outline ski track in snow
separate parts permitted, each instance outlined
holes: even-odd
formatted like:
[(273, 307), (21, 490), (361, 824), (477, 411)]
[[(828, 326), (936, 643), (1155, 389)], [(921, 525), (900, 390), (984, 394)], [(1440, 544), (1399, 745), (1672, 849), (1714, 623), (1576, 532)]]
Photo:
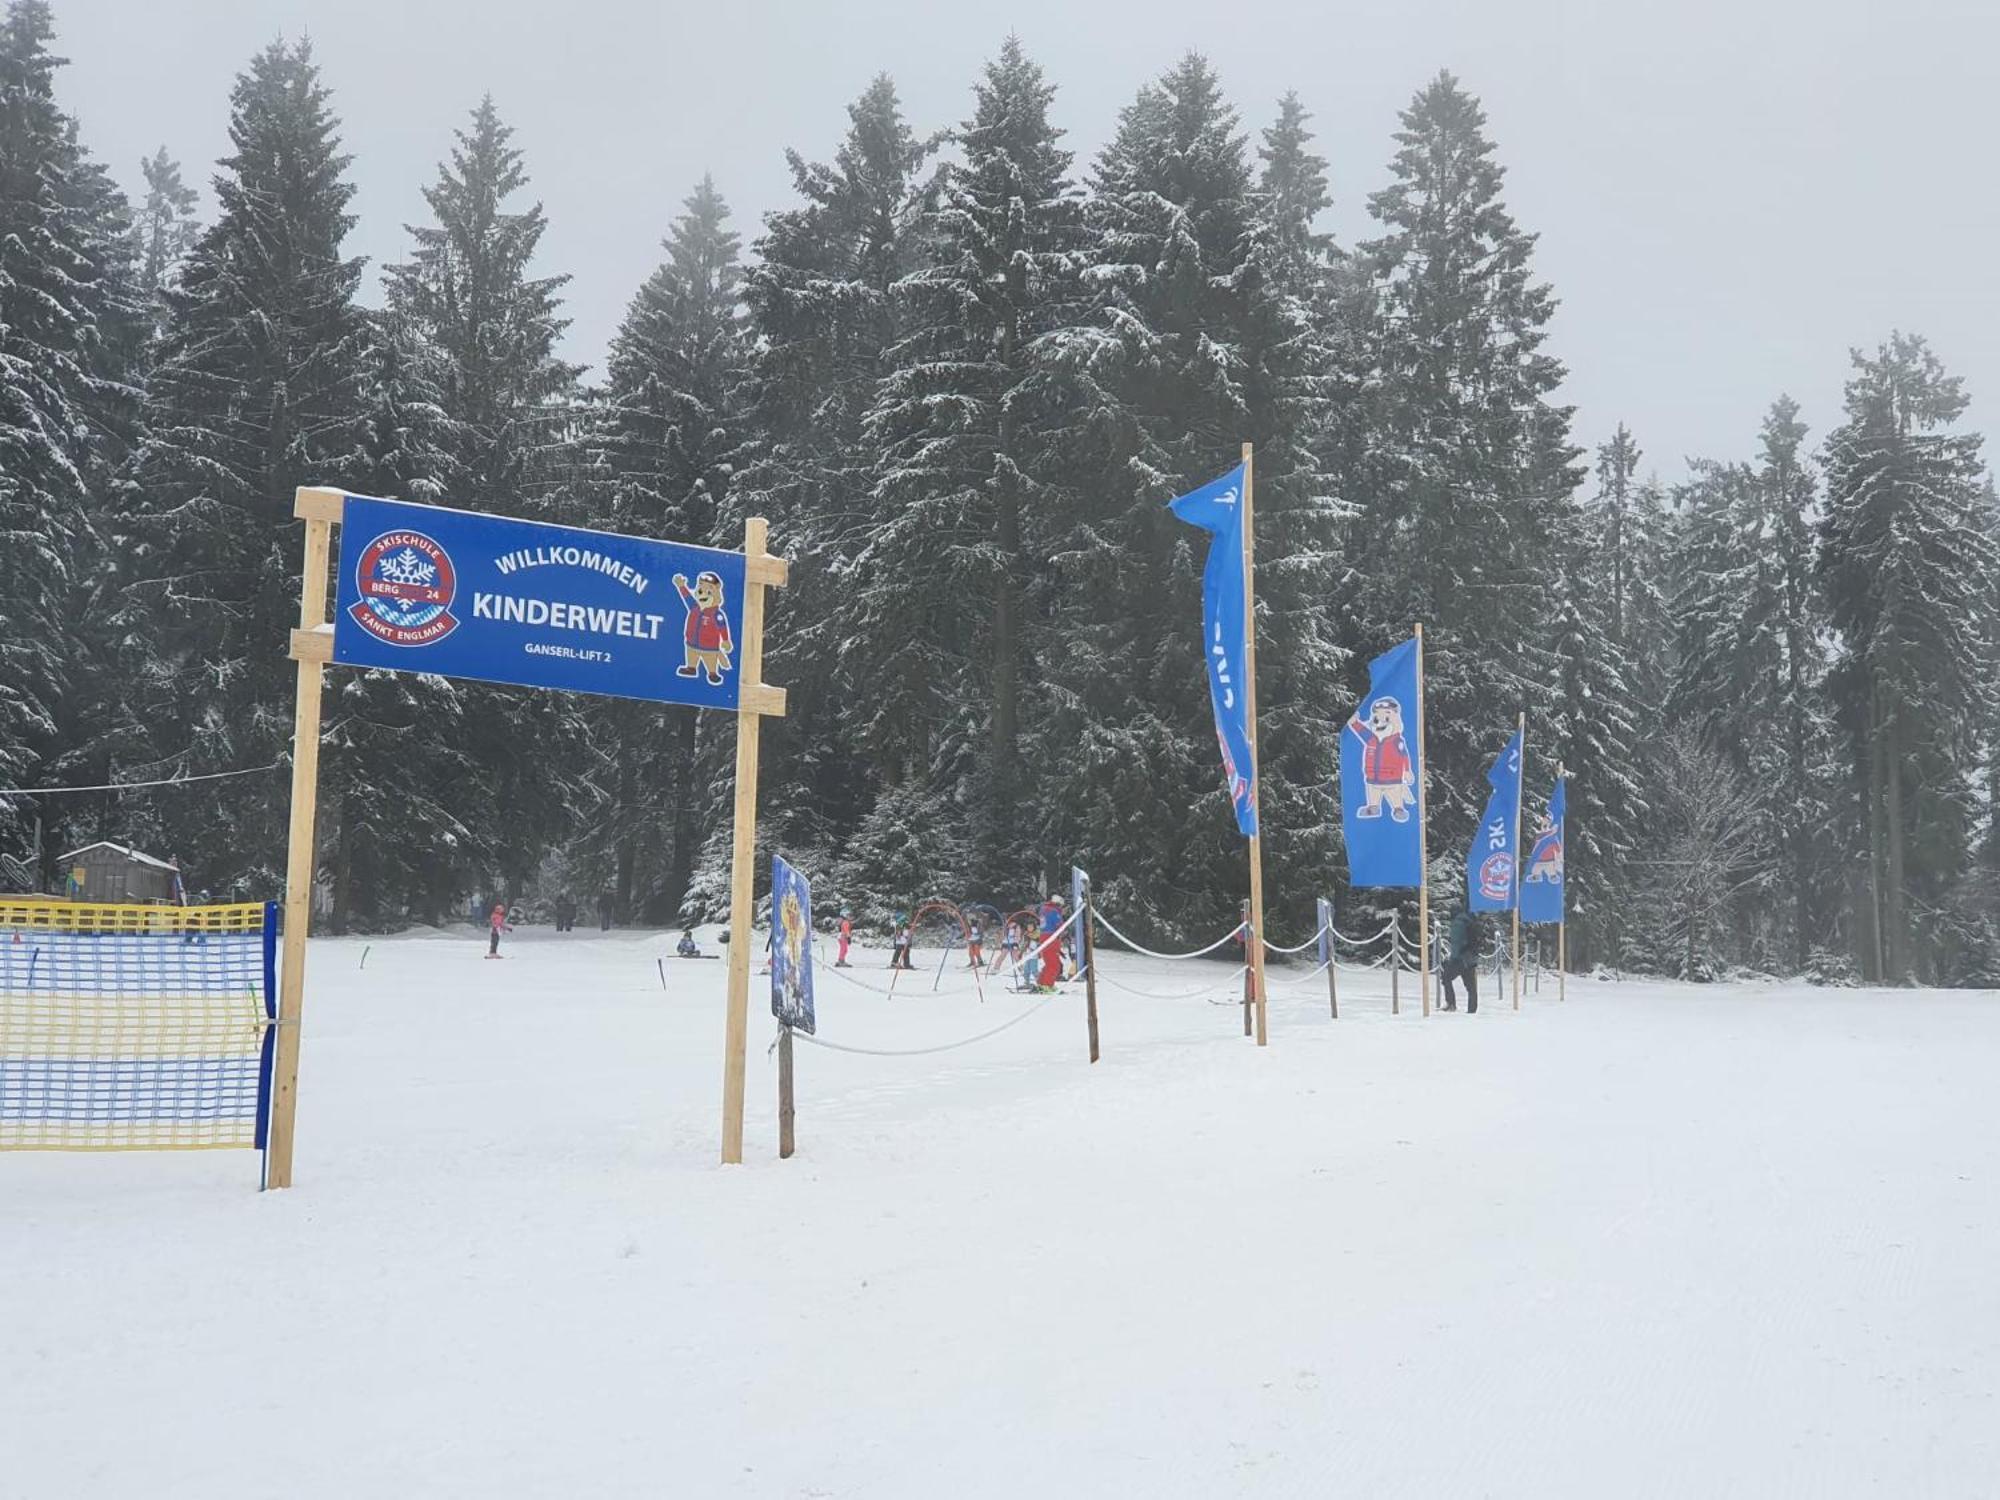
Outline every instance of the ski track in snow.
[[(384, 940), (312, 943), (296, 1189), (258, 1196), (252, 1153), (0, 1157), (0, 1270), (11, 1354), (0, 1377), (2, 1496), (461, 1496), (1968, 1496), (2000, 1492), (2000, 1090), (2000, 1001), (1991, 995), (1573, 982), (1561, 1006), (1550, 976), (1512, 1013), (1502, 984), (1477, 1016), (1419, 1016), (1413, 975), (1395, 1017), (1380, 973), (1342, 971), (1340, 1022), (1327, 1020), (1324, 986), (1274, 968), (1269, 1049), (1244, 1041), (1238, 1007), (1099, 991), (1105, 1061), (1087, 1066), (1080, 986), (989, 1042), (927, 1058), (871, 1058), (797, 1047), (800, 1156), (778, 1163), (767, 981), (753, 980), (747, 1165), (717, 1168), (724, 964), (668, 963), (672, 934), (519, 932), (494, 965), (473, 929)], [(990, 1028), (1033, 1002), (947, 974), (939, 994), (921, 964), (893, 1001), (820, 976), (821, 1033), (856, 1046), (927, 1047)], [(1103, 952), (1104, 971), (1145, 989), (1229, 994), (1228, 964), (1172, 965)], [(884, 983), (881, 953), (857, 949), (857, 979)]]

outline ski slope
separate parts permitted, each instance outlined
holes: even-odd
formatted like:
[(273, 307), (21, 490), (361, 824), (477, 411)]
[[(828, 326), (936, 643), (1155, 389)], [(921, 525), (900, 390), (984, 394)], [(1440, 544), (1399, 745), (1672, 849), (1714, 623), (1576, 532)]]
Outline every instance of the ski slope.
[[(1106, 979), (1179, 999), (1101, 992), (1104, 1062), (1088, 1067), (1080, 995), (1039, 1001), (906, 974), (894, 1000), (821, 972), (821, 1034), (858, 1048), (936, 1047), (1033, 1013), (977, 1046), (908, 1058), (798, 1048), (799, 1157), (778, 1162), (767, 993), (754, 992), (747, 1165), (717, 1168), (724, 964), (673, 960), (671, 934), (519, 932), (496, 963), (472, 929), (312, 944), (295, 1190), (258, 1195), (252, 1154), (0, 1157), (0, 1294), (6, 1308), (0, 1496), (671, 1496), (675, 1497), (1368, 1496), (1972, 1496), (2000, 1491), (2000, 1001), (1991, 995), (1573, 983), (1560, 1006), (1550, 978), (1516, 1015), (1489, 994), (1479, 1016), (1390, 1016), (1382, 976), (1344, 973), (1342, 1020), (1327, 1020), (1324, 982), (1274, 968), (1270, 1048), (1255, 1050), (1227, 998), (1229, 968), (1102, 955)], [(885, 985), (884, 953), (859, 950), (856, 980)]]

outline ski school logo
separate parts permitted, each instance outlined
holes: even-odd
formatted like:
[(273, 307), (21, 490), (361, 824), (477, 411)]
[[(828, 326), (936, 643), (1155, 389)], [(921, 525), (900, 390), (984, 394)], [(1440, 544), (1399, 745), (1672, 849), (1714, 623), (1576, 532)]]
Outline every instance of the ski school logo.
[(382, 641), (402, 648), (430, 645), (450, 634), (461, 623), (450, 611), (456, 588), (455, 568), (445, 550), (431, 538), (415, 531), (397, 530), (379, 535), (363, 550), (355, 572), (360, 599), (348, 611), (357, 624)]
[(1511, 853), (1501, 852), (1490, 855), (1480, 866), (1480, 887), (1482, 895), (1492, 901), (1505, 902), (1512, 893), (1513, 859)]

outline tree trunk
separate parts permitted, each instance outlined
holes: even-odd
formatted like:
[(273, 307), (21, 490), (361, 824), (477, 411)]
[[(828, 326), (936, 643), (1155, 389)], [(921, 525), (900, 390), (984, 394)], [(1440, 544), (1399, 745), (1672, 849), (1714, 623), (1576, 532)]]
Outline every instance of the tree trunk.
[(1883, 898), (1885, 855), (1883, 819), (1883, 752), (1879, 711), (1879, 688), (1871, 688), (1867, 746), (1866, 751), (1867, 771), (1865, 796), (1869, 835), (1869, 949), (1865, 956), (1869, 980), (1882, 983), (1886, 972), (1884, 944), (1884, 911)]

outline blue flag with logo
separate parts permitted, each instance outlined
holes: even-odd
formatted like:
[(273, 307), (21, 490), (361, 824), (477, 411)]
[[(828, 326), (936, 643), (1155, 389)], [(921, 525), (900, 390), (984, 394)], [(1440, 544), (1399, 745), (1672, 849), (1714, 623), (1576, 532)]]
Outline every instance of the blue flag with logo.
[(1221, 477), (1171, 502), (1170, 508), (1179, 519), (1208, 530), (1212, 537), (1203, 576), (1203, 638), (1212, 702), (1225, 775), (1240, 832), (1247, 837), (1257, 836), (1256, 766), (1251, 744), (1248, 708), (1246, 609), (1242, 499), (1244, 472), (1240, 464)]
[(1559, 778), (1550, 798), (1547, 814), (1538, 827), (1529, 854), (1521, 892), (1521, 915), (1524, 922), (1542, 924), (1561, 923), (1565, 916), (1565, 872), (1564, 853), (1566, 806), (1566, 782)]
[(1342, 730), (1339, 769), (1344, 831), (1352, 885), (1359, 887), (1417, 887), (1423, 883), (1422, 806), (1418, 791), (1423, 770), (1423, 750), (1418, 733), (1418, 643), (1414, 638), (1393, 648), (1370, 663), (1370, 692)]
[(1517, 839), (1523, 775), (1522, 734), (1517, 730), (1489, 770), (1488, 777), (1492, 790), (1467, 856), (1468, 905), (1475, 912), (1513, 910), (1517, 897)]

